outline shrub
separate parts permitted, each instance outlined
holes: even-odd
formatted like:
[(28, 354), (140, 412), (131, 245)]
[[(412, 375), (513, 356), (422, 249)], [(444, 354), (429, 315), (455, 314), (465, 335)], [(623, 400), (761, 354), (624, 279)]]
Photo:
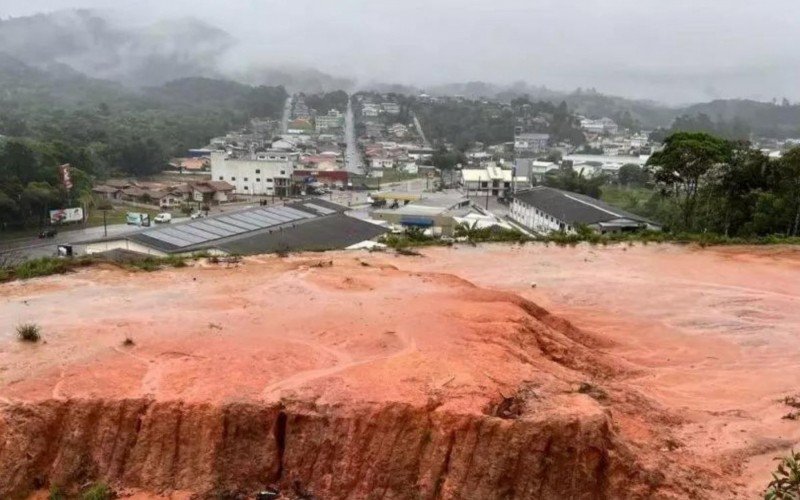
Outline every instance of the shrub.
[(70, 270), (70, 266), (69, 261), (62, 259), (46, 257), (44, 258), (34, 259), (26, 261), (21, 264), (14, 269), (15, 276), (20, 279), (25, 279), (56, 274), (64, 274)]
[(769, 484), (764, 495), (765, 500), (795, 500), (800, 499), (800, 452), (796, 453), (793, 449), (788, 456), (776, 458), (779, 462), (775, 472), (772, 473), (773, 479)]
[(21, 341), (30, 342), (34, 343), (39, 341), (41, 337), (40, 327), (36, 324), (32, 323), (27, 323), (25, 324), (21, 324), (16, 327), (16, 330), (18, 337)]
[(135, 345), (135, 341), (130, 337), (127, 337), (127, 335), (124, 341), (123, 340), (123, 345), (129, 347), (133, 346)]
[(106, 484), (102, 483), (96, 483), (83, 492), (82, 497), (81, 495), (82, 500), (110, 500), (112, 497), (112, 491)]
[(67, 496), (60, 487), (53, 485), (49, 491), (48, 500), (67, 500)]

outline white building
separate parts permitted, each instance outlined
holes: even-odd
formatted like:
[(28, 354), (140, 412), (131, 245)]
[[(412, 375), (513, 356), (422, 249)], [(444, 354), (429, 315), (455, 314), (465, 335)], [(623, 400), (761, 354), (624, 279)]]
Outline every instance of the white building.
[(382, 110), (386, 113), (392, 115), (396, 115), (400, 113), (401, 109), (399, 103), (389, 102), (385, 102), (381, 104)]
[(598, 120), (586, 119), (581, 119), (580, 126), (584, 131), (595, 134), (605, 134), (614, 135), (618, 133), (619, 127), (612, 119), (605, 117)]
[(329, 130), (343, 127), (344, 123), (344, 119), (342, 113), (335, 109), (331, 109), (326, 115), (320, 115), (315, 118), (315, 129), (317, 133), (323, 132)]
[(516, 183), (527, 185), (528, 181), (527, 177), (520, 177), (514, 178), (512, 170), (499, 168), (495, 163), (490, 163), (486, 168), (476, 169), (465, 169), (461, 170), (461, 177), (460, 184), (466, 193), (474, 195), (481, 195), (490, 194), (493, 196), (504, 196), (512, 193)]
[(548, 147), (550, 138), (549, 134), (533, 133), (516, 133), (514, 140), (514, 151), (518, 154), (536, 154), (546, 151)]
[(295, 167), (290, 155), (286, 153), (268, 152), (246, 158), (228, 158), (224, 152), (213, 152), (211, 158), (211, 173), (213, 181), (225, 181), (234, 186), (235, 194), (252, 195), (274, 195), (285, 196), (289, 194), (290, 180)]
[(389, 169), (394, 168), (395, 164), (395, 159), (390, 157), (375, 157), (370, 159), (370, 166), (374, 169)]
[(652, 230), (661, 230), (660, 225), (644, 218), (624, 211), (618, 208), (587, 196), (544, 186), (537, 186), (532, 189), (516, 193), (511, 203), (509, 215), (512, 219), (535, 232), (543, 234), (558, 231), (569, 233), (575, 232), (579, 226), (586, 226), (600, 233), (625, 232), (647, 229)]

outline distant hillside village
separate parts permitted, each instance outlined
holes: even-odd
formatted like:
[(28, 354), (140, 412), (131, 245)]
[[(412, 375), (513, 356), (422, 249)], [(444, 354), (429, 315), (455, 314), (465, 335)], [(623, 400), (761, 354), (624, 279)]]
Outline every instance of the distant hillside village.
[[(288, 244), (293, 250), (346, 245), (380, 245), (383, 240), (418, 234), (420, 238), (465, 239), (478, 232), (489, 238), (514, 238), (589, 231), (601, 234), (662, 230), (665, 220), (676, 221), (677, 205), (671, 205), (670, 212), (663, 211), (648, 160), (662, 151), (664, 143), (651, 140), (650, 132), (626, 128), (610, 117), (590, 117), (573, 114), (564, 106), (518, 99), (507, 104), (486, 100), (370, 92), (355, 93), (336, 92), (311, 95), (296, 93), (287, 99), (280, 119), (255, 118), (245, 127), (221, 136), (170, 161), (168, 170), (154, 179), (111, 179), (94, 185), (93, 195), (115, 204), (212, 217), (207, 221), (152, 232), (154, 237), (124, 238), (124, 248), (136, 248), (160, 255), (223, 244), (228, 249), (273, 250)], [(763, 158), (779, 158), (795, 141), (763, 142)], [(621, 191), (622, 197), (611, 203), (603, 193)], [(100, 249), (121, 248), (93, 242), (88, 248)], [(252, 208), (281, 205), (292, 209)], [(245, 210), (225, 216), (229, 210)], [(196, 243), (196, 237), (212, 243)]]

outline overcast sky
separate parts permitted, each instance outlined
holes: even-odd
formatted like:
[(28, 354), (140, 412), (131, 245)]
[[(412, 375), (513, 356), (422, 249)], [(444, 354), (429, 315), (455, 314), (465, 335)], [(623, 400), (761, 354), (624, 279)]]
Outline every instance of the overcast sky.
[(143, 22), (165, 17), (192, 16), (225, 29), (242, 43), (227, 59), (230, 66), (244, 65), (252, 61), (310, 66), (337, 75), (368, 81), (396, 82), (420, 85), (475, 80), (504, 83), (520, 80), (561, 90), (594, 87), (606, 93), (678, 103), (732, 97), (744, 97), (765, 100), (786, 97), (800, 102), (800, 0), (517, 0), (137, 0), (0, 0), (0, 16), (20, 16), (37, 12), (80, 7), (107, 8), (122, 12), (125, 18)]

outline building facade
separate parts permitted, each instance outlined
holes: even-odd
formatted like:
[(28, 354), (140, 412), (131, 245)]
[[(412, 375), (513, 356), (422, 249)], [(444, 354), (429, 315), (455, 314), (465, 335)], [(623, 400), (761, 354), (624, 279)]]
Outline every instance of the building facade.
[(245, 158), (228, 158), (225, 152), (213, 152), (211, 160), (211, 172), (213, 181), (226, 181), (234, 187), (235, 195), (253, 195), (260, 196), (269, 195), (286, 196), (290, 194), (291, 179), (295, 166), (290, 156), (286, 154), (268, 154), (259, 159), (255, 157)]
[(516, 133), (514, 140), (514, 150), (517, 155), (521, 155), (536, 154), (546, 152), (548, 148), (550, 138), (549, 134), (535, 133)]
[(575, 233), (578, 227), (584, 226), (600, 233), (627, 232), (643, 230), (660, 230), (661, 226), (657, 223), (625, 211), (596, 199), (580, 194), (543, 186), (538, 186), (531, 189), (516, 193), (511, 202), (509, 216), (513, 220), (537, 233), (546, 234), (558, 231), (569, 233)]

